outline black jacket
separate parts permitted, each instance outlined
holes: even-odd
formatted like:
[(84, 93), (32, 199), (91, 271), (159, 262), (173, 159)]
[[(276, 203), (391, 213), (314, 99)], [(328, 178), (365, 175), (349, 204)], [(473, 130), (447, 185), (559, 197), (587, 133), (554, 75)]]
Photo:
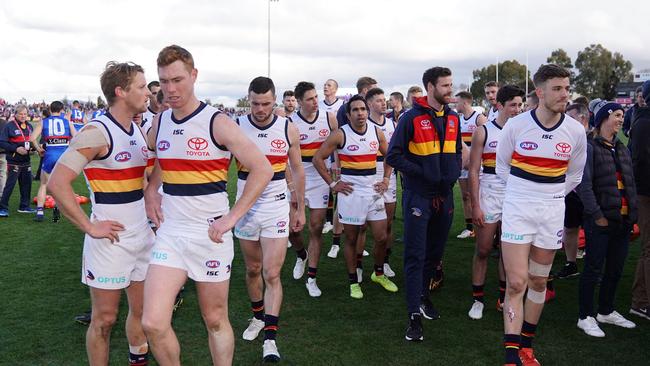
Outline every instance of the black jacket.
[[(609, 221), (623, 223), (625, 217), (625, 223), (630, 224), (635, 223), (637, 219), (637, 206), (636, 187), (632, 170), (632, 161), (627, 147), (616, 137), (612, 144), (599, 136), (588, 139), (587, 154), (587, 159), (582, 181), (577, 190), (583, 204), (585, 216), (594, 220), (604, 217)], [(628, 215), (622, 216), (620, 211), (622, 206), (621, 193), (618, 188), (616, 172), (617, 172), (617, 164), (620, 168), (625, 194), (628, 204)]]
[(650, 196), (650, 106), (637, 108), (633, 117), (632, 128), (630, 134), (630, 148), (632, 156), (632, 163), (635, 179), (637, 191), (639, 195)]

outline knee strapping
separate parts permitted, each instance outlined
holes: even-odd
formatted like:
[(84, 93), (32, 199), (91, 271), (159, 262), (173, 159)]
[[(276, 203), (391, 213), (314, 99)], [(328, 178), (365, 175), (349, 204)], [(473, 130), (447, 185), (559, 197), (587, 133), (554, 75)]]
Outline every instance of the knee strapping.
[(529, 259), (529, 267), (528, 271), (530, 275), (540, 277), (548, 277), (551, 270), (552, 264), (545, 265), (543, 264), (538, 263), (535, 261), (531, 259)]
[(532, 302), (538, 304), (542, 304), (545, 302), (546, 290), (545, 288), (543, 291), (537, 291), (531, 288), (528, 288), (527, 295), (526, 297)]

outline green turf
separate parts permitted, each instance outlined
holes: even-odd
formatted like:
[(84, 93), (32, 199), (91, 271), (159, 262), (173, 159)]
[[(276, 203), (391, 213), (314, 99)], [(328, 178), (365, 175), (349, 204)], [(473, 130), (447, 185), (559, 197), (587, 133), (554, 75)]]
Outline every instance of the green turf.
[[(471, 321), (467, 315), (471, 301), (470, 275), (473, 240), (456, 240), (455, 236), (462, 228), (462, 211), (458, 209), (445, 254), (445, 285), (431, 298), (442, 314), (440, 320), (424, 321), (425, 341), (416, 345), (403, 340), (407, 320), (402, 262), (402, 243), (397, 243), (391, 263), (397, 274), (395, 281), (400, 288), (397, 294), (388, 293), (369, 281), (366, 274), (362, 286), (365, 296), (363, 300), (349, 299), (347, 276), (341, 252), (337, 260), (326, 258), (331, 236), (327, 234), (319, 274), (319, 285), (323, 293), (321, 298), (313, 299), (308, 296), (303, 280), (295, 281), (291, 275), (295, 256), (290, 249), (282, 275), (285, 293), (278, 339), (279, 348), (285, 365), (498, 365), (502, 360), (502, 319), (493, 306), (496, 299), (495, 262), (491, 259), (486, 290), (486, 307), (483, 320)], [(66, 220), (56, 224), (50, 223), (51, 211), (46, 212), (48, 221), (34, 224), (31, 216), (16, 213), (18, 193), (15, 189), (11, 203), (11, 217), (0, 220), (2, 263), (0, 270), (0, 365), (82, 365), (86, 363), (84, 344), (85, 327), (73, 322), (73, 316), (90, 308), (87, 288), (79, 280), (83, 235)], [(577, 327), (577, 279), (556, 281), (558, 298), (545, 309), (535, 344), (538, 357), (544, 365), (647, 365), (650, 322), (630, 315), (639, 327), (629, 330), (605, 325), (606, 339), (597, 339), (586, 336)], [(249, 343), (240, 339), (250, 314), (244, 282), (243, 261), (236, 244), (230, 295), (230, 317), (236, 337), (235, 366), (260, 364), (262, 339)], [(208, 365), (210, 361), (206, 335), (198, 309), (194, 285), (188, 284), (185, 303), (174, 318), (174, 326), (181, 343), (183, 363), (187, 365)], [(617, 310), (626, 316), (630, 301), (630, 290), (639, 249), (638, 243), (633, 243), (617, 297)], [(124, 329), (125, 305), (123, 300), (120, 318), (113, 332), (111, 344), (111, 365), (124, 365), (127, 348)], [(85, 183), (80, 178), (75, 185), (77, 192), (86, 193)], [(399, 217), (395, 226), (399, 237), (402, 230), (402, 221)], [(364, 259), (367, 274), (372, 266), (371, 258)], [(563, 252), (557, 255), (556, 266), (563, 262)], [(37, 181), (32, 192), (36, 194)]]

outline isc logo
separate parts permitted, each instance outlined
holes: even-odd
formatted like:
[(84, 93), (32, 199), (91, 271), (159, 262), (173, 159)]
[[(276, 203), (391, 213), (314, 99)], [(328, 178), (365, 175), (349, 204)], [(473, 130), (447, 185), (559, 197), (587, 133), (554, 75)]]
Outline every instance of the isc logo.
[(130, 160), (132, 156), (131, 155), (128, 151), (124, 151), (119, 153), (115, 155), (115, 161), (120, 162), (125, 162)]
[(266, 133), (259, 133), (257, 137), (260, 138), (267, 138), (268, 136), (268, 134)]
[(172, 135), (182, 135), (184, 134), (184, 130), (182, 129), (175, 129), (174, 131), (173, 129)]

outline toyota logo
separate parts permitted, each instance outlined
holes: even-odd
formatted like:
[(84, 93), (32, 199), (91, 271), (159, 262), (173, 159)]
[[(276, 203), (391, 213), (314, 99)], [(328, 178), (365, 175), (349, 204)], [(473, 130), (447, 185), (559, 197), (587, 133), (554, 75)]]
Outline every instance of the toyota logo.
[(570, 152), (572, 148), (571, 145), (565, 142), (561, 142), (556, 144), (556, 150), (562, 153), (566, 153), (565, 154)]
[(427, 128), (425, 127), (430, 127), (430, 123), (431, 124), (429, 120), (423, 120), (421, 121), (420, 122), (421, 126)]
[(330, 131), (326, 129), (322, 129), (319, 131), (319, 135), (322, 137), (328, 136), (329, 132)]
[(205, 150), (208, 146), (208, 144), (206, 140), (202, 138), (198, 137), (193, 137), (188, 140), (187, 144), (190, 149), (195, 150)]
[(286, 142), (280, 139), (276, 139), (272, 141), (271, 142), (271, 147), (275, 148), (276, 149), (282, 149), (286, 147)]

